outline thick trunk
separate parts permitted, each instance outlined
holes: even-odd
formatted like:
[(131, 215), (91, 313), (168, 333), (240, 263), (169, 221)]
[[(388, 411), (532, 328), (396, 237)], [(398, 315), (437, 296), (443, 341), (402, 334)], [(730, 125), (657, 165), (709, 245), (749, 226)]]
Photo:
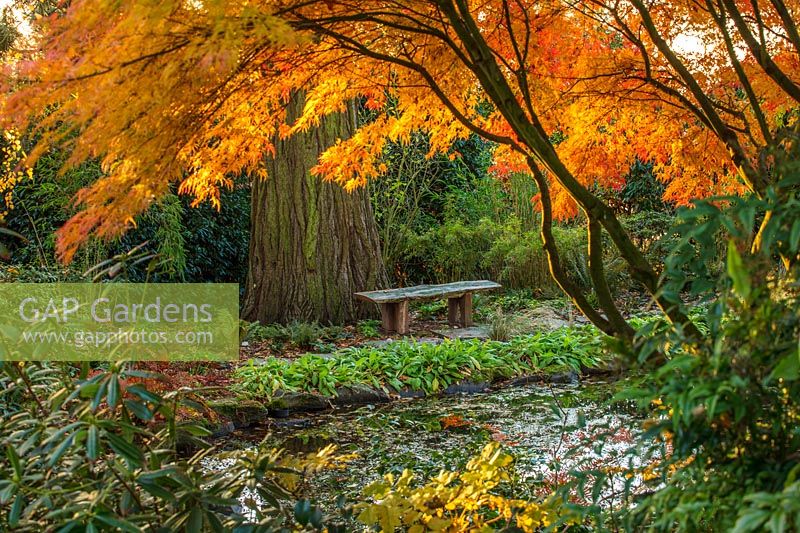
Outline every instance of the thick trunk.
[[(323, 181), (309, 172), (321, 153), (339, 139), (348, 137), (355, 128), (355, 109), (349, 112), (324, 118), (320, 126), (309, 132), (276, 142), (277, 157), (266, 161), (269, 178), (255, 181), (252, 186), (251, 237), (248, 276), (243, 312), (245, 319), (266, 323), (308, 320), (339, 324), (374, 315), (376, 311), (373, 307), (356, 301), (353, 297), (354, 292), (383, 288), (387, 283), (374, 216), (365, 187), (349, 193), (336, 184)], [(303, 105), (302, 95), (296, 94), (289, 103), (289, 120), (298, 117)]]

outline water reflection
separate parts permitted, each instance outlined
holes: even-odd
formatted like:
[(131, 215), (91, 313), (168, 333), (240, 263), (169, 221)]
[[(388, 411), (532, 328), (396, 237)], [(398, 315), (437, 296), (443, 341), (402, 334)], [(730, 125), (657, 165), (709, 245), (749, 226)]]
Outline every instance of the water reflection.
[[(366, 484), (389, 472), (398, 474), (408, 467), (421, 477), (433, 475), (444, 469), (459, 469), (490, 440), (502, 441), (516, 457), (517, 496), (534, 496), (565, 480), (569, 470), (576, 468), (609, 468), (626, 466), (636, 460), (625, 454), (633, 441), (632, 428), (636, 425), (632, 412), (619, 405), (610, 406), (608, 402), (615, 388), (607, 383), (595, 382), (581, 385), (531, 385), (506, 389), (486, 394), (461, 395), (397, 401), (392, 403), (332, 411), (251, 429), (228, 439), (224, 445), (227, 449), (239, 449), (253, 445), (266, 436), (268, 444), (295, 453), (312, 452), (330, 444), (336, 445), (342, 452), (359, 454), (347, 470), (323, 473), (312, 480), (309, 497), (320, 502), (332, 502), (340, 493), (354, 499)], [(209, 468), (225, 467), (209, 461)]]

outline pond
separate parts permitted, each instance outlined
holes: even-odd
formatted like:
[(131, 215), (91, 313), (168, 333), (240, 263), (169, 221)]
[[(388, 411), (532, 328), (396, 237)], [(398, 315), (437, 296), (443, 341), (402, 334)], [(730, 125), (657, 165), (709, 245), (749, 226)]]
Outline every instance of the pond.
[[(609, 405), (608, 401), (617, 389), (615, 385), (602, 382), (589, 382), (578, 385), (531, 385), (509, 388), (485, 394), (469, 394), (401, 400), (389, 403), (334, 410), (305, 418), (279, 422), (278, 426), (255, 428), (228, 438), (222, 447), (230, 450), (254, 445), (265, 438), (270, 446), (281, 447), (293, 453), (311, 452), (330, 444), (336, 445), (341, 452), (358, 454), (346, 470), (325, 472), (313, 479), (308, 497), (327, 507), (341, 493), (351, 500), (356, 498), (364, 486), (387, 473), (399, 474), (406, 468), (412, 469), (420, 480), (445, 469), (460, 469), (492, 439), (503, 443), (516, 458), (515, 496), (522, 497), (545, 493), (566, 478), (567, 471), (580, 463), (592, 468), (628, 465), (625, 452), (633, 442), (634, 411), (621, 404)], [(592, 443), (602, 434), (608, 436), (601, 450)], [(224, 467), (211, 461), (211, 468)]]

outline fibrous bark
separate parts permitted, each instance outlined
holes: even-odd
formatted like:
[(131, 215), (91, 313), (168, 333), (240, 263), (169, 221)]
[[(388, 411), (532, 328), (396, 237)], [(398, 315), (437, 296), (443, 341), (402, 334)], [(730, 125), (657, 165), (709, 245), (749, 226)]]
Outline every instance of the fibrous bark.
[[(243, 312), (244, 319), (266, 323), (306, 320), (340, 324), (375, 315), (374, 305), (355, 301), (352, 293), (386, 287), (387, 278), (382, 260), (376, 224), (366, 188), (349, 193), (335, 183), (326, 182), (310, 173), (320, 154), (339, 139), (349, 137), (356, 125), (355, 109), (351, 108), (348, 112), (327, 116), (311, 131), (276, 141), (276, 157), (265, 161), (269, 178), (255, 180), (252, 185), (251, 237), (248, 276)], [(303, 106), (303, 95), (297, 92), (289, 102), (288, 121), (298, 118)]]

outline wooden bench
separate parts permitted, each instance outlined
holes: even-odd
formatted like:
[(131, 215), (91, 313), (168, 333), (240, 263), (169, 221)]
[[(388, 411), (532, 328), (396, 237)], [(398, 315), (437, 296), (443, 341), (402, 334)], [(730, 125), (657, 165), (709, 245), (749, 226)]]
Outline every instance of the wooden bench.
[(500, 284), (485, 280), (478, 281), (467, 281), (435, 285), (424, 285), (402, 288), (354, 293), (357, 298), (375, 303), (380, 306), (383, 329), (387, 332), (396, 332), (402, 334), (407, 334), (410, 328), (409, 301), (448, 298), (448, 321), (451, 326), (468, 327), (472, 326), (472, 293), (502, 288)]

